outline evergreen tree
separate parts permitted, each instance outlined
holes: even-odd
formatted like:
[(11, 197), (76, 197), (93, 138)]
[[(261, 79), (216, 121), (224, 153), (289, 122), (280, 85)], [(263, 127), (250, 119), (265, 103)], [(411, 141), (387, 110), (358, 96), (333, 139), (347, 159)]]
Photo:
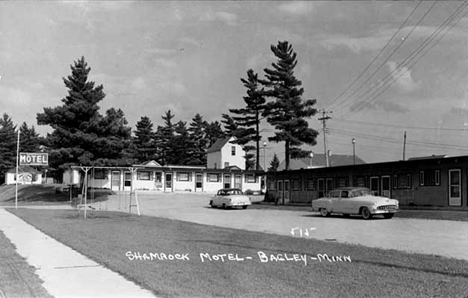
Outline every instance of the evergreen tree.
[(160, 159), (162, 164), (166, 165), (167, 164), (171, 164), (175, 158), (175, 154), (172, 150), (172, 145), (174, 138), (175, 127), (172, 121), (173, 117), (174, 119), (174, 114), (169, 110), (161, 117), (164, 121), (164, 126), (158, 126), (157, 133), (156, 135), (158, 139), (160, 146), (161, 154)]
[(114, 165), (129, 165), (132, 161), (128, 155), (131, 129), (126, 127), (127, 123), (122, 110), (109, 109), (103, 117), (99, 112), (98, 103), (105, 98), (102, 85), (95, 87), (95, 83), (87, 80), (90, 70), (83, 56), (71, 66), (71, 75), (63, 79), (65, 85), (68, 89), (68, 95), (62, 100), (63, 105), (52, 108), (44, 108), (44, 113), (37, 113), (37, 120), (39, 125), (50, 125), (54, 131), (47, 136), (49, 149), (49, 162), (51, 167), (64, 169), (71, 165)]
[(17, 136), (16, 127), (13, 123), (11, 117), (5, 113), (1, 119), (0, 117), (0, 184), (5, 181), (5, 175), (6, 171), (16, 167), (17, 141)]
[[(266, 106), (265, 92), (263, 89), (259, 89), (260, 84), (259, 83), (258, 76), (251, 68), (247, 72), (247, 79), (241, 78), (242, 82), (247, 89), (247, 96), (243, 97), (244, 101), (246, 104), (245, 108), (239, 109), (230, 109), (229, 111), (237, 116), (231, 117), (240, 129), (237, 134), (237, 138), (236, 143), (244, 146), (247, 161), (252, 160), (253, 155), (248, 153), (253, 150), (255, 150), (255, 169), (260, 170), (260, 142), (261, 138), (260, 131), (260, 127), (262, 116), (265, 112)], [(255, 142), (255, 146), (247, 145), (251, 141)]]
[(32, 127), (30, 129), (25, 121), (23, 123), (20, 128), (20, 152), (40, 152), (41, 150), (41, 145), (43, 142), (42, 138), (39, 135), (35, 130), (34, 126), (30, 126)]
[(234, 136), (238, 137), (235, 135), (238, 133), (239, 127), (232, 117), (230, 115), (226, 114), (223, 113), (221, 123), (223, 123), (224, 127), (224, 130), (226, 135)]
[(180, 121), (175, 125), (175, 135), (172, 143), (173, 159), (171, 160), (171, 164), (180, 165), (188, 165), (190, 162), (195, 149), (194, 142), (190, 137), (189, 132), (186, 126), (186, 122)]
[(205, 128), (207, 124), (203, 119), (201, 115), (197, 113), (192, 120), (192, 121), (188, 130), (190, 134), (190, 137), (193, 143), (194, 150), (192, 156), (192, 158), (188, 161), (188, 165), (206, 165), (206, 159), (207, 140), (205, 134)]
[(133, 132), (135, 133), (134, 142), (136, 153), (136, 158), (139, 162), (143, 162), (148, 161), (154, 159), (158, 159), (156, 155), (155, 133), (153, 131), (153, 124), (148, 117), (145, 116), (140, 118), (142, 119), (136, 123), (136, 130)]
[(311, 152), (300, 149), (300, 145), (307, 144), (311, 146), (316, 144), (317, 131), (308, 127), (308, 122), (303, 118), (309, 118), (315, 115), (317, 111), (314, 107), (316, 100), (305, 100), (301, 99), (304, 89), (300, 87), (303, 83), (294, 76), (294, 69), (297, 64), (297, 56), (292, 47), (287, 41), (279, 42), (277, 46), (272, 45), (271, 50), (278, 59), (278, 63), (272, 63), (273, 69), (264, 69), (266, 80), (260, 81), (268, 88), (266, 95), (275, 99), (268, 103), (267, 112), (267, 120), (276, 130), (275, 135), (269, 138), (270, 141), (285, 143), (285, 169), (289, 171), (289, 166), (290, 158), (298, 158), (305, 157)]
[(205, 131), (207, 142), (208, 140), (207, 148), (210, 148), (217, 140), (222, 139), (227, 136), (226, 135), (221, 128), (221, 126), (220, 122), (216, 121), (212, 121), (214, 122), (206, 123), (205, 127)]
[(276, 152), (273, 157), (273, 158), (270, 163), (270, 168), (269, 166), (268, 171), (272, 172), (276, 172), (277, 171), (280, 164), (280, 162), (276, 154)]

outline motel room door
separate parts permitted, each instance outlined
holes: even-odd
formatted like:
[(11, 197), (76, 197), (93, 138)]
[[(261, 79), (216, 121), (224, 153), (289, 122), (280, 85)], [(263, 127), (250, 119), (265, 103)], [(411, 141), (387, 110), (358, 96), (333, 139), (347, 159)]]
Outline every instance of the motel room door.
[(449, 206), (461, 206), (461, 170), (459, 169), (453, 169), (449, 170)]
[(391, 198), (391, 195), (390, 176), (382, 176), (381, 181), (381, 196)]
[(203, 190), (203, 174), (201, 173), (196, 173), (195, 184), (195, 191), (198, 192), (204, 191)]
[(290, 199), (290, 181), (288, 180), (284, 180), (282, 202), (282, 204), (286, 204), (289, 203)]
[(164, 191), (167, 191), (172, 192), (173, 188), (173, 173), (165, 173), (165, 187)]
[(379, 194), (380, 196), (379, 187), (379, 177), (375, 176), (371, 177), (370, 178), (370, 187), (371, 193), (378, 196)]
[(132, 189), (132, 173), (128, 171), (127, 170), (124, 174), (124, 191), (131, 191)]
[(121, 180), (121, 172), (119, 171), (112, 171), (111, 180), (111, 190), (115, 191), (119, 191), (120, 190)]

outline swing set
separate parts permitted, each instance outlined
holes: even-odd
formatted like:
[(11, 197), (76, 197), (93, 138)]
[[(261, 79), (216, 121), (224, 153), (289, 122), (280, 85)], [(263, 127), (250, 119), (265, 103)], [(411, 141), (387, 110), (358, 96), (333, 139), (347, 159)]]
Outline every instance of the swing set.
[[(92, 169), (92, 178), (95, 179), (95, 169), (117, 169), (114, 167), (104, 167), (82, 166), (71, 166), (71, 169), (77, 169), (84, 172), (84, 178), (81, 189), (81, 194), (78, 194), (77, 197), (73, 197), (73, 185), (70, 185), (70, 203), (72, 207), (78, 210), (79, 213), (82, 208), (84, 212), (84, 218), (87, 218), (87, 210), (90, 209), (92, 213), (95, 209), (108, 211), (108, 199), (105, 203), (104, 210), (100, 199), (99, 202), (99, 207), (96, 206), (95, 186), (89, 187), (89, 179), (88, 172)], [(132, 167), (119, 168), (119, 169), (130, 170), (131, 175), (130, 188), (130, 192), (123, 191), (119, 191), (118, 194), (119, 199), (118, 210), (121, 210), (122, 200), (122, 193), (125, 200), (128, 193), (129, 195), (128, 211), (131, 215), (132, 207), (136, 207), (137, 215), (140, 216), (140, 211), (137, 191), (133, 189), (134, 174), (137, 169)], [(88, 189), (90, 190), (89, 202), (88, 199)]]

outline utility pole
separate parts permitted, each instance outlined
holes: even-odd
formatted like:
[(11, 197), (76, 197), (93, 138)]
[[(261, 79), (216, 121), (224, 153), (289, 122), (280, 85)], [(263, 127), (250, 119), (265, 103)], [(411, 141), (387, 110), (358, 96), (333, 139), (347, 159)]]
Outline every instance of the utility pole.
[(405, 161), (405, 155), (406, 141), (406, 130), (404, 133), (404, 137), (403, 152), (403, 161)]
[(324, 146), (324, 151), (326, 163), (326, 167), (329, 167), (329, 160), (327, 147), (326, 134), (326, 121), (332, 118), (328, 116), (327, 113), (332, 113), (332, 111), (327, 112), (325, 109), (323, 110), (322, 111), (322, 118), (317, 119), (320, 120), (321, 120), (323, 125)]

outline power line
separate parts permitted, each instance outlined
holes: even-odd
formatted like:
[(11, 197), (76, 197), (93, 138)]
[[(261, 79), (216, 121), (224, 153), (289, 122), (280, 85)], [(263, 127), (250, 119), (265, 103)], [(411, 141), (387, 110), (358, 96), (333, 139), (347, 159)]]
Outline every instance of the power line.
[[(425, 41), (402, 62), (398, 64), (394, 71), (391, 72), (380, 81), (381, 83), (390, 77), (392, 77), (400, 72), (401, 73), (398, 77), (391, 79), (386, 82), (382, 84), (369, 96), (365, 100), (361, 101), (355, 109), (339, 117), (339, 119), (343, 119), (345, 117), (355, 113), (364, 107), (365, 104), (370, 102), (376, 99), (376, 98), (390, 87), (413, 66), (423, 57), (446, 35), (468, 12), (468, 11), (460, 18), (456, 22), (452, 23), (451, 27), (443, 34), (418, 58), (407, 67), (407, 63), (414, 59), (419, 54), (428, 47), (428, 46), (439, 34), (443, 30), (447, 27), (449, 23), (455, 19), (468, 4), (467, 2), (465, 2), (428, 37)], [(374, 89), (377, 85), (368, 90), (368, 91), (360, 95), (359, 98), (365, 95)], [(381, 88), (385, 88), (382, 91), (376, 94)], [(407, 69), (402, 72), (403, 66)], [(388, 81), (391, 81), (388, 85)]]
[(400, 125), (388, 124), (378, 123), (374, 123), (359, 121), (352, 120), (340, 119), (340, 121), (350, 123), (360, 124), (363, 125), (380, 126), (398, 128), (410, 129), (419, 130), (425, 130), (446, 131), (456, 131), (460, 132), (467, 131), (466, 129), (444, 128), (426, 127), (408, 126)]
[(347, 104), (340, 108), (338, 107), (343, 104), (360, 90), (361, 90), (364, 85), (384, 66), (385, 66), (389, 59), (399, 50), (402, 45), (409, 37), (429, 13), (433, 8), (437, 2), (436, 0), (423, 15), (419, 20), (413, 27), (406, 36), (402, 38), (402, 39), (397, 46), (391, 53), (380, 65), (368, 78), (367, 80), (366, 80), (352, 93), (340, 104), (336, 107), (334, 108), (337, 109), (341, 109), (349, 106), (359, 98), (360, 97), (362, 97), (362, 95), (354, 99), (356, 100), (352, 100)]
[(421, 5), (422, 1), (419, 1), (418, 3), (413, 10), (408, 16), (398, 29), (387, 42), (385, 45), (373, 59), (361, 73), (353, 80), (351, 84), (349, 84), (345, 90), (333, 100), (332, 101), (329, 105), (330, 107), (350, 89), (363, 75), (377, 59), (389, 45), (390, 43), (406, 24), (411, 17), (415, 12), (420, 5)]

